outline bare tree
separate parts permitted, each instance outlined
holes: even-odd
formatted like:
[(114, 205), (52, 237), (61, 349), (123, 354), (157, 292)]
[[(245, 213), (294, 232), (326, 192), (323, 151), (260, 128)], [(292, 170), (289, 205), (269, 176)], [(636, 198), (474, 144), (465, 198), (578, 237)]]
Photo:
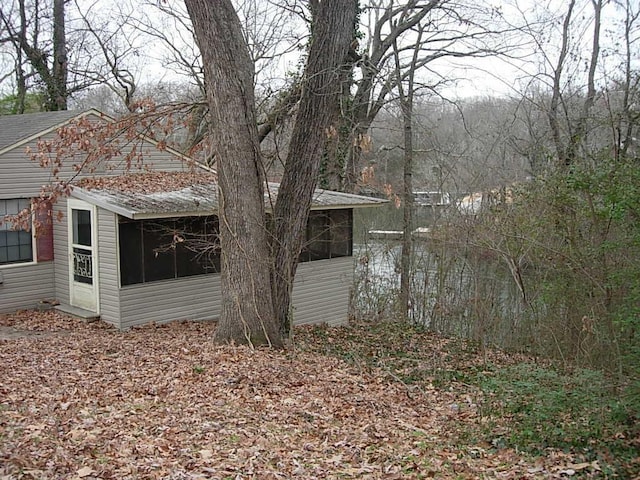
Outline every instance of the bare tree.
[(335, 135), (340, 95), (349, 70), (345, 64), (353, 37), (357, 2), (353, 0), (337, 0), (333, 2), (311, 2), (313, 15), (312, 36), (307, 62), (303, 76), (302, 92), (279, 192), (274, 211), (274, 255), (275, 266), (272, 277), (272, 285), (277, 318), (283, 335), (289, 335), (291, 322), (290, 307), (291, 290), (302, 245), (313, 193), (318, 181), (323, 151), (328, 137)]
[(633, 142), (634, 130), (640, 117), (636, 103), (640, 85), (640, 75), (633, 69), (634, 54), (637, 50), (636, 45), (639, 39), (638, 34), (640, 27), (640, 7), (631, 0), (621, 0), (616, 4), (624, 13), (623, 27), (622, 66), (622, 73), (619, 81), (615, 82), (616, 88), (607, 92), (607, 103), (612, 106), (616, 104), (616, 97), (620, 98), (619, 114), (615, 112), (611, 106), (611, 124), (614, 136), (616, 138), (614, 152), (617, 159), (625, 159)]
[(98, 57), (99, 61), (86, 64), (83, 74), (91, 83), (106, 86), (117, 96), (128, 111), (135, 111), (135, 96), (138, 88), (137, 73), (128, 63), (131, 56), (139, 59), (141, 43), (135, 31), (128, 30), (121, 27), (133, 15), (132, 11), (126, 12), (119, 8), (117, 15), (118, 19), (117, 25), (111, 20), (116, 12), (110, 12), (109, 17), (100, 19), (92, 11), (98, 7), (97, 3), (88, 6), (80, 4), (78, 0), (74, 0), (78, 19), (75, 31), (81, 35), (84, 40), (85, 48), (92, 50)]
[[(405, 72), (401, 63), (401, 57), (397, 42), (394, 42), (393, 47), (396, 69), (395, 74), (397, 78), (398, 99), (401, 107), (403, 123), (404, 139), (403, 184), (403, 236), (401, 260), (400, 305), (402, 317), (408, 320), (410, 311), (410, 280), (412, 275), (411, 266), (411, 261), (413, 254), (413, 214), (414, 204), (413, 181), (413, 134), (413, 103), (415, 92), (415, 77), (419, 54), (419, 50), (415, 49)], [(420, 43), (425, 30), (417, 29), (417, 43)], [(402, 78), (406, 78), (406, 89), (403, 81)]]
[(216, 334), (217, 341), (282, 346), (281, 330), (288, 331), (290, 291), (298, 255), (302, 245), (302, 234), (317, 176), (322, 148), (336, 108), (334, 99), (339, 91), (340, 73), (352, 36), (356, 5), (355, 1), (316, 2), (317, 14), (305, 74), (305, 83), (291, 150), (299, 155), (287, 165), (274, 213), (275, 230), (274, 234), (275, 270), (271, 261), (264, 204), (264, 177), (256, 121), (252, 63), (237, 15), (229, 1), (216, 2), (215, 6), (204, 0), (187, 0), (187, 6), (203, 58), (211, 120), (210, 134), (217, 157), (221, 200), (220, 225), (222, 256), (222, 287), (223, 297), (221, 319)]
[[(435, 68), (439, 61), (448, 58), (476, 57), (496, 55), (517, 47), (520, 42), (514, 39), (515, 28), (508, 26), (498, 26), (502, 17), (499, 11), (479, 3), (473, 5), (455, 0), (413, 0), (401, 3), (387, 0), (370, 1), (361, 14), (366, 44), (357, 48), (351, 64), (356, 80), (353, 95), (350, 90), (342, 102), (341, 146), (336, 149), (341, 154), (331, 159), (326, 168), (325, 186), (352, 191), (357, 187), (358, 168), (366, 141), (362, 141), (366, 136), (373, 121), (384, 106), (395, 97), (398, 82), (406, 80), (409, 70), (405, 68), (414, 51), (418, 51), (415, 68), (423, 79), (429, 78), (429, 87), (435, 91), (443, 84), (454, 80), (438, 74)], [(395, 75), (394, 44), (396, 44), (403, 63), (403, 75), (399, 78)], [(416, 29), (423, 29), (426, 33), (418, 40), (415, 34)]]
[(15, 0), (0, 6), (0, 23), (6, 33), (0, 41), (15, 60), (14, 77), (19, 112), (24, 111), (24, 100), (29, 93), (43, 92), (43, 110), (55, 110), (66, 109), (71, 98), (79, 93), (98, 85), (106, 85), (114, 91), (128, 108), (132, 108), (136, 88), (138, 69), (144, 61), (144, 56), (140, 54), (142, 44), (138, 34), (125, 27), (124, 17), (133, 14), (124, 12), (116, 2), (107, 13), (97, 1), (90, 3), (67, 0)]
[[(602, 96), (599, 84), (598, 72), (602, 59), (601, 49), (603, 17), (602, 12), (608, 3), (600, 0), (579, 1), (571, 0), (558, 11), (549, 10), (543, 11), (547, 21), (537, 23), (535, 27), (529, 22), (523, 32), (535, 42), (537, 54), (541, 60), (534, 78), (538, 86), (525, 93), (525, 102), (546, 113), (556, 167), (567, 168), (580, 159), (585, 160), (592, 157), (594, 143), (600, 120), (594, 118), (594, 108)], [(520, 11), (523, 18), (531, 16), (531, 11)]]
[[(15, 50), (16, 68), (16, 81), (20, 105), (20, 110), (24, 111), (24, 101), (27, 91), (27, 76), (24, 71), (23, 61), (27, 62), (43, 84), (46, 95), (44, 109), (49, 110), (65, 110), (67, 106), (67, 99), (69, 92), (67, 88), (68, 61), (66, 39), (65, 6), (64, 0), (54, 0), (52, 5), (42, 5), (37, 1), (27, 5), (26, 0), (19, 0), (0, 6), (0, 21), (6, 34), (3, 40), (13, 46)], [(43, 10), (51, 8), (50, 14), (51, 21), (49, 25), (43, 25)], [(43, 39), (48, 33), (50, 27), (52, 35), (52, 46), (50, 50), (48, 42)]]

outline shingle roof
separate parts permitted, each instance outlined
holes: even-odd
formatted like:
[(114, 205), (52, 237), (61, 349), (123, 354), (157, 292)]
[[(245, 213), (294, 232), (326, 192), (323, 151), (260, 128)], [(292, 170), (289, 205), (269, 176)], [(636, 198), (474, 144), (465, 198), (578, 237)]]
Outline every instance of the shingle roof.
[[(219, 210), (218, 195), (218, 185), (214, 182), (203, 183), (162, 191), (142, 191), (134, 189), (128, 176), (124, 182), (127, 188), (119, 189), (112, 184), (109, 188), (87, 188), (77, 187), (73, 189), (71, 196), (88, 202), (110, 211), (131, 219), (160, 218), (207, 215), (215, 214)], [(314, 195), (311, 209), (359, 208), (379, 205), (387, 202), (386, 200), (339, 192), (317, 189)], [(277, 194), (278, 185), (274, 183), (269, 183), (269, 193), (265, 193), (265, 205), (268, 211)], [(181, 173), (170, 173), (178, 177)]]
[(0, 115), (0, 151), (33, 137), (64, 124), (70, 120), (87, 112), (81, 111), (59, 111), (55, 112), (48, 112), (14, 115)]

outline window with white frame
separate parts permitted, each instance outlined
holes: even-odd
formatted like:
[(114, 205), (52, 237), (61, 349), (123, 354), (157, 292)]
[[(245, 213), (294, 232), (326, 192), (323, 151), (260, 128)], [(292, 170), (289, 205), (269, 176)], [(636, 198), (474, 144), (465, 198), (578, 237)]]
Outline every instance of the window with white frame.
[(0, 266), (9, 264), (31, 262), (33, 261), (33, 246), (32, 234), (30, 229), (25, 229), (15, 228), (11, 221), (5, 220), (6, 216), (16, 215), (25, 210), (30, 210), (30, 199), (6, 199), (0, 201)]

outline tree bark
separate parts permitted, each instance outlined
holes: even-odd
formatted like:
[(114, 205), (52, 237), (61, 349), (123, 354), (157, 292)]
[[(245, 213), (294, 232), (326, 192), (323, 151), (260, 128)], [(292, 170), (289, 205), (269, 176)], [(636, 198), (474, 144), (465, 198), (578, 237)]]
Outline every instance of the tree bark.
[[(7, 34), (16, 51), (16, 77), (18, 82), (19, 110), (24, 110), (24, 101), (26, 97), (26, 88), (25, 77), (22, 70), (22, 53), (44, 85), (46, 91), (45, 106), (46, 111), (66, 110), (68, 93), (67, 85), (68, 71), (65, 14), (65, 0), (53, 0), (53, 62), (50, 66), (47, 59), (47, 52), (43, 50), (38, 39), (41, 34), (40, 27), (40, 5), (36, 1), (34, 5), (35, 10), (29, 14), (24, 0), (19, 0), (17, 14), (19, 19), (14, 20), (19, 23), (16, 27), (10, 17), (0, 10), (0, 19)], [(27, 28), (32, 23), (32, 31), (28, 34)]]
[(67, 87), (68, 67), (66, 37), (65, 11), (64, 0), (54, 0), (53, 13), (53, 63), (51, 71), (51, 84), (49, 88), (49, 110), (67, 110)]
[[(339, 144), (333, 149), (341, 155), (327, 158), (327, 183), (331, 185), (340, 184), (340, 191), (357, 193), (359, 176), (363, 156), (362, 139), (366, 136), (373, 121), (383, 107), (387, 104), (389, 95), (396, 88), (398, 80), (395, 74), (391, 73), (386, 77), (382, 76), (390, 71), (387, 63), (393, 60), (392, 49), (395, 41), (409, 30), (419, 28), (421, 23), (431, 11), (446, 3), (442, 0), (431, 0), (424, 2), (410, 0), (404, 3), (388, 2), (380, 2), (381, 16), (377, 18), (371, 32), (367, 52), (360, 57), (354, 51), (349, 64), (352, 71), (359, 66), (360, 73), (355, 92), (350, 94), (343, 108), (344, 124), (343, 128), (348, 129), (347, 134), (339, 137)], [(427, 49), (427, 53), (422, 52), (423, 42), (416, 42), (414, 50), (423, 53), (425, 64), (438, 57)]]
[(215, 340), (221, 343), (232, 343), (281, 347), (282, 342), (273, 308), (270, 284), (270, 253), (265, 221), (264, 198), (264, 180), (256, 120), (253, 79), (253, 67), (236, 12), (229, 0), (186, 0), (186, 5), (194, 26), (196, 38), (202, 53), (211, 119), (210, 134), (218, 164), (222, 261), (221, 283), (222, 299), (221, 317), (215, 335)]
[[(413, 108), (415, 71), (417, 67), (418, 49), (414, 50), (412, 59), (406, 75), (403, 74), (399, 50), (396, 42), (394, 41), (393, 48), (394, 52), (399, 102), (401, 107), (403, 122), (404, 155), (403, 162), (403, 238), (401, 256), (400, 300), (400, 313), (404, 321), (409, 320), (411, 311), (411, 295), (410, 280), (412, 275), (411, 268), (413, 253), (413, 212), (414, 206), (413, 183)], [(422, 37), (423, 31), (421, 28), (418, 33), (418, 43)], [(407, 81), (406, 91), (403, 84), (403, 76)]]
[(304, 76), (303, 90), (283, 175), (274, 211), (274, 267), (272, 278), (273, 300), (281, 332), (285, 336), (289, 336), (292, 320), (290, 309), (292, 287), (313, 196), (318, 180), (323, 150), (328, 138), (336, 134), (336, 125), (339, 102), (343, 81), (348, 77), (349, 69), (346, 64), (350, 46), (353, 40), (357, 7), (357, 0), (334, 0), (315, 3), (312, 40)]
[(564, 168), (571, 163), (567, 150), (562, 143), (559, 119), (559, 109), (562, 96), (561, 87), (561, 82), (563, 70), (569, 51), (569, 38), (571, 21), (575, 0), (569, 2), (568, 10), (563, 22), (561, 48), (556, 67), (554, 71), (551, 103), (547, 115), (551, 131), (552, 138), (556, 149), (556, 153), (560, 167)]

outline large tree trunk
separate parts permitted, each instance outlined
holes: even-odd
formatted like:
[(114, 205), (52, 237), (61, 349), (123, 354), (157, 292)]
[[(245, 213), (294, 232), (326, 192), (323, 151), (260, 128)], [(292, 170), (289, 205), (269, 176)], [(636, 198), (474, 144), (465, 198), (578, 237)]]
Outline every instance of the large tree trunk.
[(270, 284), (270, 253), (265, 223), (264, 200), (264, 183), (255, 112), (253, 77), (253, 67), (246, 44), (242, 36), (239, 20), (230, 0), (185, 0), (203, 58), (211, 120), (210, 132), (219, 175), (220, 229), (222, 256), (222, 312), (215, 338), (219, 342), (232, 342), (241, 344), (281, 346), (282, 342), (274, 313)]
[(47, 87), (50, 92), (49, 105), (49, 110), (67, 110), (67, 87), (68, 67), (66, 37), (65, 11), (64, 0), (54, 0), (53, 13), (54, 26), (53, 35), (53, 63), (52, 68), (51, 85)]
[(408, 320), (411, 313), (411, 296), (410, 281), (412, 274), (411, 266), (413, 254), (413, 212), (414, 206), (413, 183), (412, 177), (413, 169), (413, 131), (412, 127), (413, 115), (413, 92), (409, 91), (406, 96), (401, 93), (400, 101), (402, 109), (404, 136), (403, 192), (403, 238), (401, 256), (400, 306), (401, 315), (403, 319)]
[[(413, 183), (412, 177), (413, 171), (413, 114), (414, 80), (417, 64), (417, 50), (414, 50), (413, 58), (406, 75), (407, 85), (406, 91), (403, 84), (403, 75), (399, 50), (396, 42), (393, 43), (396, 68), (398, 94), (403, 120), (404, 142), (403, 183), (403, 238), (401, 258), (400, 307), (402, 318), (408, 320), (411, 313), (411, 291), (410, 287), (411, 271), (411, 263), (413, 255), (413, 212), (414, 206)], [(422, 38), (423, 30), (419, 30), (418, 35), (418, 41)]]
[(561, 49), (554, 72), (553, 79), (552, 97), (547, 115), (555, 148), (559, 166), (563, 168), (571, 164), (571, 160), (567, 154), (567, 150), (563, 144), (561, 137), (560, 123), (559, 121), (561, 97), (561, 81), (566, 59), (569, 53), (569, 40), (571, 19), (575, 2), (575, 0), (570, 0), (568, 10), (563, 22)]
[(273, 299), (282, 334), (289, 335), (291, 326), (290, 303), (293, 282), (302, 245), (313, 193), (317, 184), (324, 146), (329, 136), (337, 134), (335, 123), (338, 115), (338, 105), (343, 82), (349, 74), (349, 68), (345, 67), (350, 46), (353, 40), (357, 5), (357, 0), (334, 0), (315, 3), (312, 39), (304, 79), (302, 95), (274, 213), (274, 241), (273, 245), (275, 265), (272, 278)]

